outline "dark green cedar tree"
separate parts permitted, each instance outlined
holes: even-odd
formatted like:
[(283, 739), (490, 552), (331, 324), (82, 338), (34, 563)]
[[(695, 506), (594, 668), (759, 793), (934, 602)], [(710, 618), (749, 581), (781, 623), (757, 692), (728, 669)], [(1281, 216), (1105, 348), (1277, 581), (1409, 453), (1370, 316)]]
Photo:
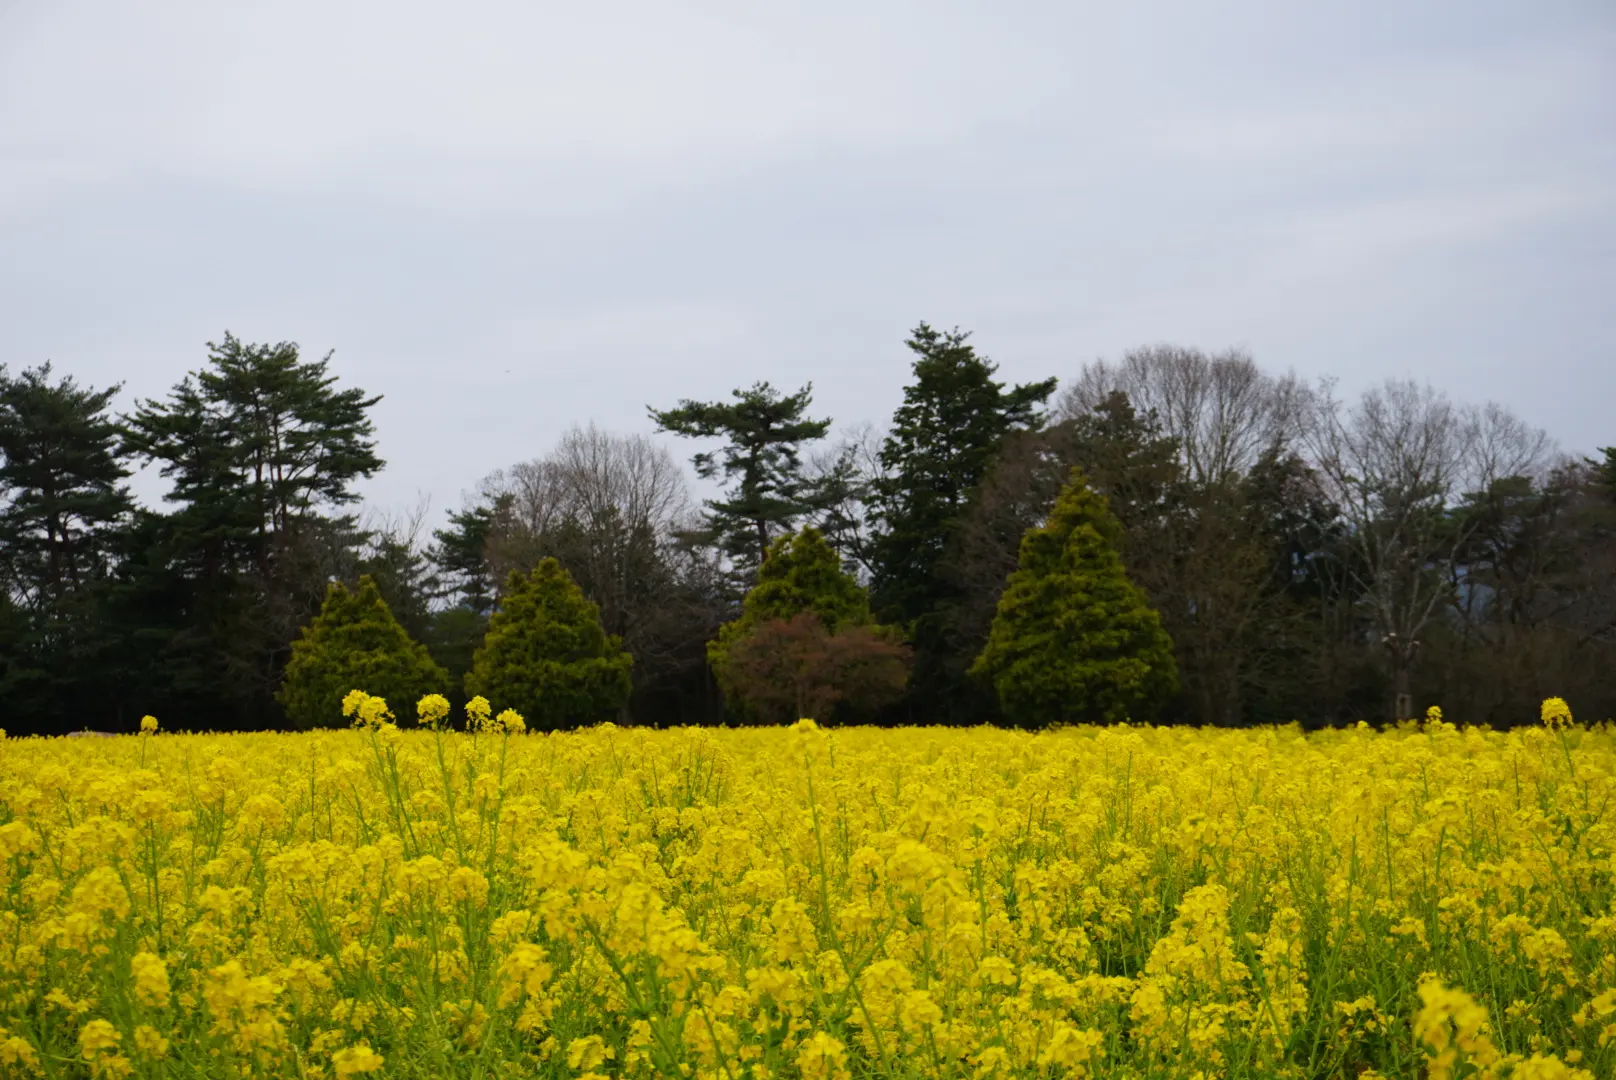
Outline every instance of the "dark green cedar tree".
[(1016, 571), (1010, 575), (986, 644), (970, 672), (994, 685), (1004, 716), (1018, 726), (1035, 727), (1060, 722), (1147, 721), (1178, 689), (1172, 642), (1142, 591), (1128, 579), (1119, 551), (1123, 530), (1102, 496), (1092, 490), (1076, 468), (1045, 525), (1029, 531), (1023, 541)]
[[(1170, 555), (1171, 494), (1179, 478), (1176, 443), (1161, 436), (1150, 417), (1138, 414), (1120, 392), (1105, 398), (1098, 408), (1035, 431), (1019, 431), (1008, 437), (958, 521), (941, 569), (958, 594), (949, 607), (946, 628), (951, 684), (962, 682), (964, 673), (984, 647), (1007, 577), (1016, 569), (1021, 543), (1028, 530), (1045, 522), (1076, 466), (1082, 468), (1092, 488), (1102, 493), (1123, 527), (1123, 554), (1133, 579), (1149, 593), (1148, 573)], [(977, 708), (992, 711), (992, 701), (980, 701)]]
[(1042, 425), (1041, 407), (1057, 385), (1056, 378), (1009, 387), (994, 378), (998, 366), (975, 350), (966, 331), (938, 331), (922, 321), (905, 344), (914, 355), (912, 376), (879, 455), (885, 475), (875, 482), (872, 503), (878, 524), (872, 546), (872, 588), (875, 606), (882, 618), (904, 626), (915, 649), (916, 674), (911, 702), (918, 721), (943, 722), (972, 720), (969, 687), (960, 685), (964, 662), (952, 662), (948, 629), (959, 592), (943, 562), (963, 513), (1009, 433)]
[(556, 730), (615, 718), (631, 694), (632, 657), (622, 649), (621, 640), (603, 630), (598, 606), (588, 600), (574, 580), (555, 558), (544, 558), (528, 575), (513, 571), (464, 682), (467, 696), (484, 696), (496, 711), (511, 707), (523, 715), (532, 730)]

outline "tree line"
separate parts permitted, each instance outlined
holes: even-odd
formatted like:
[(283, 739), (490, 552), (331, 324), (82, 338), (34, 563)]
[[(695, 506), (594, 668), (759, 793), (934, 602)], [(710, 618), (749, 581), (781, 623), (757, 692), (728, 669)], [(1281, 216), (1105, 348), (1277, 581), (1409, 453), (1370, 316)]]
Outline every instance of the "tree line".
[[(1471, 723), (1516, 724), (1549, 694), (1575, 699), (1584, 715), (1608, 716), (1616, 703), (1616, 447), (1579, 458), (1499, 405), (1473, 406), (1418, 381), (1390, 380), (1354, 396), (1260, 368), (1247, 354), (1153, 345), (1083, 366), (1071, 380), (1007, 385), (966, 333), (920, 324), (908, 338), (911, 375), (889, 424), (833, 434), (833, 418), (815, 415), (811, 384), (788, 392), (760, 382), (720, 398), (648, 407), (656, 431), (691, 441), (694, 473), (722, 490), (698, 504), (678, 459), (652, 436), (573, 427), (546, 454), (489, 474), (436, 531), (418, 514), (390, 519), (360, 513), (356, 485), (383, 469), (369, 413), (378, 400), (290, 344), (247, 344), (228, 334), (166, 395), (115, 414), (116, 387), (84, 387), (46, 365), (0, 374), (0, 685), (12, 733), (132, 729), (147, 712), (174, 728), (249, 729), (337, 721), (330, 649), (394, 651), (374, 677), (465, 698), (489, 686), (526, 702), (548, 728), (597, 718), (656, 725), (755, 721), (801, 715), (881, 723), (1021, 724), (1125, 718), (1224, 725), (1398, 719), (1433, 701)], [(140, 468), (155, 468), (168, 485), (161, 508), (138, 504), (127, 481)]]

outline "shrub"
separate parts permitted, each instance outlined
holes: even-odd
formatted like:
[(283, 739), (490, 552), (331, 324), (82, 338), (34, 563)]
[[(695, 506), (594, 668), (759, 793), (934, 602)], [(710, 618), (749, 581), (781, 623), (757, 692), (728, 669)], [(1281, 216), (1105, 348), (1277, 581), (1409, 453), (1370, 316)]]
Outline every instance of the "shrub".
[(340, 583), (330, 584), (320, 612), (292, 646), (292, 651), (277, 698), (293, 726), (304, 729), (343, 723), (341, 701), (354, 688), (387, 699), (396, 712), (404, 716), (420, 696), (443, 689), (450, 675), (432, 659), (424, 646), (412, 640), (391, 613), (370, 576), (362, 576), (353, 592)]
[(824, 721), (839, 704), (864, 713), (893, 701), (905, 683), (911, 655), (895, 628), (875, 624), (866, 590), (841, 568), (839, 557), (816, 529), (809, 527), (773, 542), (759, 571), (757, 585), (744, 597), (741, 616), (723, 627), (708, 648), (708, 657), (727, 703), (736, 712), (755, 720), (786, 720), (808, 716)]
[(1178, 688), (1171, 640), (1142, 592), (1128, 579), (1119, 551), (1121, 528), (1103, 496), (1089, 488), (1080, 470), (1074, 469), (1046, 524), (1028, 531), (1021, 544), (1017, 569), (1009, 576), (984, 648), (970, 671), (993, 684), (1007, 720), (1023, 726), (1038, 726), (1058, 721), (1101, 722), (1148, 719)]
[(825, 721), (842, 705), (858, 713), (870, 713), (899, 699), (907, 681), (911, 651), (884, 628), (851, 625), (831, 634), (816, 614), (806, 611), (788, 620), (770, 620), (757, 624), (750, 634), (734, 643), (730, 651), (726, 676), (727, 694), (748, 716), (768, 722), (788, 723), (804, 717)]
[(597, 606), (588, 600), (566, 570), (554, 558), (546, 558), (527, 575), (512, 571), (483, 643), (475, 653), (464, 683), (468, 695), (483, 695), (498, 709), (511, 708), (522, 714), (531, 728), (551, 730), (613, 718), (630, 696), (632, 658), (622, 648), (620, 639), (604, 632)]

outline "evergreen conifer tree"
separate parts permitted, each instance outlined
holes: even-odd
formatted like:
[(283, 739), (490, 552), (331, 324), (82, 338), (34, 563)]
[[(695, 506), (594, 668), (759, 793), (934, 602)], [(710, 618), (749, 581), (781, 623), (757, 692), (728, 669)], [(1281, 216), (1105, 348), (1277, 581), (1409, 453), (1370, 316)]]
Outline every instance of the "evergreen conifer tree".
[(984, 478), (993, 457), (1009, 432), (1040, 425), (1040, 407), (1057, 385), (1054, 379), (1007, 388), (993, 377), (998, 366), (976, 352), (964, 331), (939, 332), (923, 321), (905, 344), (914, 353), (913, 382), (906, 388), (879, 456), (889, 475), (876, 482), (876, 504), (883, 526), (875, 541), (875, 585), (881, 610), (905, 622), (928, 615), (953, 597), (936, 568), (972, 491)]
[(442, 588), (440, 595), (480, 616), (486, 616), (494, 607), (499, 582), (488, 557), (490, 541), (510, 517), (514, 496), (502, 493), (449, 513), (449, 526), (435, 531), (428, 555)]
[(118, 453), (118, 425), (107, 410), (119, 386), (98, 390), (81, 387), (70, 377), (54, 380), (50, 363), (12, 377), (0, 366), (0, 491), (7, 495), (0, 507), (0, 574), (12, 591), (38, 610), (57, 605), (106, 574), (111, 537), (133, 506), (123, 482), (131, 472)]
[(825, 437), (832, 421), (806, 417), (812, 396), (811, 383), (791, 395), (782, 395), (765, 381), (748, 388), (733, 391), (734, 403), (682, 400), (674, 410), (648, 410), (660, 429), (686, 437), (727, 439), (726, 445), (716, 453), (702, 452), (692, 458), (701, 479), (720, 477), (735, 482), (722, 499), (708, 501), (704, 533), (696, 538), (714, 545), (730, 557), (743, 572), (757, 568), (767, 554), (772, 538), (821, 506), (827, 497), (804, 472), (800, 446)]
[(496, 709), (513, 708), (524, 716), (531, 729), (551, 730), (613, 718), (630, 697), (632, 657), (622, 649), (621, 640), (603, 630), (597, 605), (589, 601), (567, 571), (553, 558), (545, 558), (527, 576), (513, 571), (465, 680), (466, 694), (486, 697)]
[(126, 686), (120, 655), (127, 643), (108, 618), (112, 581), (134, 507), (123, 482), (130, 471), (119, 451), (119, 428), (108, 408), (119, 387), (98, 390), (78, 385), (71, 377), (57, 378), (50, 363), (12, 375), (0, 365), (0, 600), (0, 689), (14, 718), (12, 731), (61, 731), (73, 726), (120, 727), (116, 697)]
[(313, 614), (328, 580), (347, 576), (364, 536), (348, 508), (358, 500), (357, 483), (381, 470), (369, 411), (380, 399), (355, 387), (339, 387), (330, 359), (304, 360), (296, 343), (248, 344), (227, 333), (222, 343), (210, 343), (206, 365), (178, 382), (165, 400), (143, 400), (124, 421), (125, 451), (157, 468), (172, 485), (165, 499), (175, 508), (142, 526), (138, 579), (128, 582), (133, 614), (149, 637), (161, 636), (164, 707), (227, 727), (250, 728), (279, 722), (273, 696), (283, 679), (288, 643)]
[(914, 355), (913, 376), (879, 454), (883, 475), (874, 482), (872, 505), (878, 520), (872, 544), (872, 590), (880, 617), (902, 625), (915, 648), (917, 677), (911, 690), (911, 712), (916, 722), (981, 722), (980, 708), (963, 673), (970, 655), (960, 656), (948, 630), (962, 595), (943, 565), (970, 500), (1009, 435), (1042, 425), (1042, 405), (1056, 386), (1055, 378), (1010, 387), (994, 378), (998, 366), (976, 351), (965, 331), (939, 331), (922, 322), (905, 344)]
[(1016, 569), (1009, 577), (985, 646), (970, 672), (992, 682), (1007, 720), (1028, 727), (1057, 722), (1112, 722), (1148, 719), (1178, 688), (1171, 641), (1143, 592), (1128, 579), (1119, 551), (1123, 531), (1103, 497), (1091, 489), (1080, 470), (1074, 469), (1046, 524), (1025, 534)]
[(419, 697), (446, 689), (449, 674), (430, 657), (425, 647), (411, 638), (386, 605), (374, 580), (364, 575), (353, 592), (340, 583), (330, 585), (320, 612), (294, 643), (278, 698), (293, 726), (304, 729), (341, 723), (341, 699), (354, 688), (387, 699), (397, 716), (408, 716)]

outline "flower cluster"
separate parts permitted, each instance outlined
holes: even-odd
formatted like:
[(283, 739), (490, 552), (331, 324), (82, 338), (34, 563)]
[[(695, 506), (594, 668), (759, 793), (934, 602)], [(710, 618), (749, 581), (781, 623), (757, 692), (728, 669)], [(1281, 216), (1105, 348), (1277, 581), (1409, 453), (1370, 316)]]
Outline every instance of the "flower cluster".
[(1573, 721), (1572, 714), (1568, 704), (1564, 699), (1557, 697), (1552, 697), (1543, 701), (1541, 709), (1541, 720), (1548, 728), (1556, 728), (1570, 725)]
[(423, 727), (434, 727), (446, 719), (450, 712), (450, 703), (444, 696), (437, 694), (430, 694), (421, 698), (417, 703), (418, 722)]
[(359, 689), (355, 689), (347, 694), (342, 701), (342, 716), (353, 718), (354, 727), (377, 729), (392, 725), (394, 717), (384, 698), (371, 695)]
[(850, 1080), (854, 1077), (1040, 1078), (1071, 1077), (1394, 1077), (1587, 1080), (1616, 1074), (1616, 728), (1574, 726), (1565, 702), (1545, 702), (1543, 723), (1505, 732), (1456, 726), (1439, 714), (1378, 730), (1072, 728), (1046, 733), (942, 729), (596, 729), (528, 737), (522, 716), (473, 698), (461, 733), (439, 695), (416, 703), (421, 728), (396, 725), (385, 701), (356, 690), (343, 703), (353, 728), (303, 733), (0, 742), (0, 1076), (544, 1076), (577, 1080)]

